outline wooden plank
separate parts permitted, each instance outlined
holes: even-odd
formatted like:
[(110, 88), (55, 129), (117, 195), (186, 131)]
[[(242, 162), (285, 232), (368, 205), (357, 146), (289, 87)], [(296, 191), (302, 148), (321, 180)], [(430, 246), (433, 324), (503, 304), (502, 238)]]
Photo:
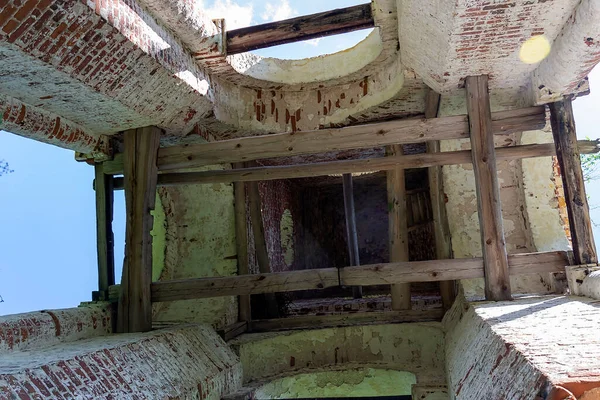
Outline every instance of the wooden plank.
[[(185, 168), (191, 168), (215, 164), (239, 162), (295, 155), (316, 154), (331, 151), (356, 149), (397, 144), (420, 143), (437, 140), (469, 138), (468, 116), (463, 115), (427, 119), (423, 118), (401, 119), (376, 123), (309, 131), (290, 132), (248, 137), (198, 144), (192, 144), (160, 148), (158, 162), (159, 171), (168, 171)], [(530, 130), (542, 129), (546, 123), (544, 106), (492, 113), (494, 134), (505, 134)], [(121, 174), (123, 170), (123, 154), (116, 154), (113, 160), (104, 162), (105, 174)]]
[[(387, 171), (388, 220), (389, 230), (389, 246), (390, 262), (404, 262), (409, 261), (408, 232), (407, 201), (405, 182), (405, 170), (399, 166)], [(411, 307), (411, 283), (391, 284), (392, 310), (409, 310)], [(401, 157), (403, 153), (402, 145), (391, 145), (386, 150), (387, 157)]]
[(98, 289), (103, 299), (108, 299), (108, 286), (115, 285), (114, 245), (114, 237), (112, 228), (113, 214), (113, 176), (104, 174), (103, 168), (102, 164), (95, 164), (95, 178), (96, 218), (97, 248), (98, 270)]
[[(268, 254), (268, 250), (265, 237), (264, 225), (262, 215), (261, 199), (258, 182), (250, 182), (247, 187), (248, 189), (248, 197), (250, 216), (255, 247), (256, 258), (259, 268), (260, 274), (270, 273), (271, 271)], [(268, 316), (273, 318), (279, 316), (277, 301), (273, 294), (266, 294), (265, 299)]]
[(354, 326), (380, 324), (387, 324), (417, 322), (442, 321), (444, 309), (430, 309), (428, 310), (409, 310), (395, 311), (373, 312), (362, 312), (326, 315), (307, 315), (265, 320), (259, 320), (255, 321), (255, 332), (264, 332), (299, 329), (314, 329), (332, 327)]
[[(315, 269), (253, 275), (209, 278), (199, 278), (180, 280), (153, 282), (152, 287), (152, 301), (155, 302), (252, 294), (321, 289), (338, 286), (338, 272), (336, 268)], [(366, 286), (415, 282), (422, 282), (480, 278), (484, 278), (483, 262), (482, 258), (465, 259), (436, 260), (413, 262), (404, 262), (347, 267), (340, 270), (342, 281), (347, 285)], [(564, 266), (569, 264), (566, 252), (556, 251), (554, 252), (536, 253), (509, 255), (510, 274), (564, 272)]]
[(248, 330), (248, 323), (245, 321), (240, 321), (226, 327), (217, 331), (217, 334), (226, 342), (235, 338), (240, 335), (244, 333)]
[(374, 23), (370, 3), (338, 9), (284, 20), (227, 31), (227, 54), (236, 54), (273, 46), (339, 34), (373, 27)]
[[(234, 203), (235, 223), (238, 275), (245, 275), (249, 274), (248, 237), (247, 214), (246, 209), (246, 185), (242, 182), (234, 182)], [(251, 321), (251, 311), (250, 296), (247, 295), (238, 297), (239, 320), (247, 322)], [(242, 168), (244, 164), (238, 163), (233, 165), (234, 168)]]
[[(398, 157), (385, 157), (355, 160), (346, 160), (286, 166), (274, 166), (246, 168), (239, 170), (217, 170), (200, 172), (166, 173), (159, 175), (158, 184), (162, 186), (189, 184), (228, 183), (238, 181), (259, 181), (311, 177), (336, 174), (367, 172), (374, 172), (399, 168), (423, 168), (439, 165), (472, 164), (471, 150), (462, 150), (449, 152), (415, 154)], [(509, 160), (533, 157), (551, 156), (555, 154), (555, 146), (551, 143), (546, 143), (496, 148), (497, 160)], [(597, 142), (587, 141), (582, 145), (590, 152), (598, 152)]]
[(574, 254), (575, 264), (594, 264), (598, 262), (585, 187), (584, 183), (583, 172), (581, 168), (580, 150), (577, 143), (575, 123), (572, 108), (572, 99), (566, 95), (563, 100), (549, 104), (551, 125), (556, 149), (556, 153), (561, 172)]
[(470, 137), (478, 207), (485, 275), (485, 291), (486, 299), (496, 301), (511, 299), (511, 293), (507, 254), (503, 226), (495, 150), (488, 90), (488, 78), (485, 74), (480, 76), (470, 76), (466, 78), (467, 106), (471, 134)]
[[(436, 259), (451, 259), (453, 256), (451, 244), (451, 237), (446, 210), (446, 203), (443, 182), (443, 177), (442, 166), (435, 166), (428, 168), (429, 191), (433, 218), (433, 224), (436, 249)], [(456, 281), (442, 281), (440, 284), (440, 292), (444, 309), (447, 310), (452, 306), (456, 297)], [(441, 96), (433, 90), (429, 89), (426, 95), (426, 103), (425, 114), (426, 118), (437, 118)], [(432, 141), (427, 143), (427, 153), (440, 153), (440, 141)]]
[[(346, 226), (347, 240), (349, 255), (350, 266), (359, 266), (360, 262), (358, 240), (355, 211), (353, 192), (353, 183), (351, 174), (343, 174), (343, 187), (344, 205)], [(362, 288), (359, 286), (352, 286), (353, 298), (362, 298)]]
[(119, 301), (117, 324), (117, 330), (122, 333), (150, 331), (152, 327), (152, 310), (150, 292), (152, 265), (152, 238), (150, 234), (153, 224), (153, 218), (150, 212), (154, 209), (156, 194), (157, 170), (156, 161), (161, 131), (155, 127), (148, 127), (126, 131), (124, 135), (125, 159), (124, 157), (126, 212), (126, 230), (125, 259), (121, 284), (121, 293)]

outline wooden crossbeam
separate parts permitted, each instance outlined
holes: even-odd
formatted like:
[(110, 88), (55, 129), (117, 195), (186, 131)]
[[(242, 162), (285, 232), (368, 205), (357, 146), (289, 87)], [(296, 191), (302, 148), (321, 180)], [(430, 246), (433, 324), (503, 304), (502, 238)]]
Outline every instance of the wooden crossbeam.
[[(428, 168), (428, 177), (431, 206), (433, 218), (433, 228), (435, 241), (436, 259), (449, 259), (453, 257), (451, 242), (451, 237), (446, 210), (446, 202), (443, 181), (442, 165)], [(456, 285), (455, 281), (442, 281), (440, 284), (440, 292), (444, 309), (448, 310), (454, 302), (456, 295)], [(426, 118), (436, 118), (438, 114), (441, 95), (430, 89), (427, 90), (425, 105), (425, 114)], [(427, 153), (436, 153), (440, 152), (440, 141), (427, 142)]]
[[(405, 169), (397, 167), (387, 171), (386, 178), (387, 197), (388, 201), (389, 251), (389, 258), (390, 262), (404, 262), (409, 261), (408, 230), (407, 202), (405, 174)], [(411, 308), (411, 283), (391, 284), (392, 310), (407, 310)], [(392, 145), (385, 149), (387, 156), (395, 157), (399, 157), (403, 156), (403, 149), (401, 145)]]
[[(321, 289), (338, 286), (338, 270), (334, 268), (325, 268), (254, 275), (177, 280), (156, 282), (152, 283), (152, 301), (156, 302), (228, 296)], [(434, 260), (428, 261), (388, 263), (343, 268), (340, 272), (343, 283), (350, 286), (366, 286), (418, 282), (425, 282), (464, 279), (484, 278), (483, 258), (467, 259)], [(509, 256), (510, 275), (532, 273), (542, 273), (563, 272), (565, 266), (569, 264), (566, 252), (557, 251), (541, 253), (517, 254)]]
[(349, 32), (374, 27), (374, 22), (370, 3), (297, 17), (289, 19), (227, 31), (227, 41), (226, 50), (227, 54), (236, 54), (263, 48)]
[[(472, 159), (470, 150), (448, 152), (419, 154), (403, 156), (401, 159), (392, 157), (337, 161), (298, 165), (248, 168), (232, 170), (180, 173), (168, 173), (158, 174), (158, 186), (169, 186), (183, 184), (227, 183), (236, 182), (285, 179), (320, 176), (335, 174), (384, 171), (392, 169), (398, 166), (404, 168), (421, 168), (441, 165), (470, 164)], [(554, 144), (547, 143), (496, 148), (496, 156), (498, 160), (510, 160), (537, 157), (555, 156), (556, 152)], [(599, 153), (600, 149), (598, 141), (583, 140), (578, 142), (578, 149), (581, 154)], [(116, 177), (114, 181), (114, 190), (123, 190), (123, 178)]]
[(114, 177), (104, 173), (102, 164), (95, 164), (95, 179), (94, 184), (96, 203), (97, 252), (98, 266), (98, 299), (107, 300), (109, 286), (115, 285), (114, 243), (114, 239), (112, 227), (113, 215), (113, 185)]
[[(351, 174), (343, 174), (343, 186), (344, 208), (346, 227), (348, 249), (349, 251), (349, 260), (351, 266), (359, 266), (360, 264), (358, 237), (354, 201), (353, 179)], [(353, 298), (362, 298), (362, 287), (358, 286), (352, 286)]]
[[(469, 137), (468, 119), (466, 115), (448, 116), (450, 117), (402, 119), (377, 123), (309, 131), (290, 132), (249, 137), (198, 144), (184, 145), (160, 148), (157, 162), (160, 171), (165, 171), (226, 163), (231, 163), (296, 155), (315, 154), (332, 151), (368, 148), (397, 144), (421, 143), (430, 141), (452, 139), (464, 139)], [(492, 113), (492, 126), (495, 134), (505, 134), (543, 128), (546, 123), (544, 106)], [(123, 172), (122, 155), (117, 153), (114, 160), (104, 162), (105, 174), (119, 174)]]
[(497, 301), (511, 299), (511, 292), (506, 243), (504, 234), (495, 149), (488, 89), (488, 75), (468, 76), (466, 82), (467, 102), (470, 130), (471, 151), (477, 196), (478, 212), (481, 236), (485, 276), (485, 291), (486, 299)]
[[(461, 150), (461, 151), (415, 154), (405, 156), (336, 161), (297, 165), (257, 167), (238, 170), (218, 170), (199, 172), (171, 173), (160, 174), (158, 184), (163, 186), (186, 184), (229, 183), (239, 181), (257, 181), (311, 177), (349, 173), (366, 172), (374, 172), (399, 168), (421, 168), (441, 165), (468, 164), (472, 162), (471, 150)], [(508, 160), (534, 157), (555, 156), (555, 146), (551, 143), (496, 148), (496, 155), (498, 160)], [(581, 153), (592, 153), (598, 151), (597, 143), (593, 141), (581, 141)]]
[(387, 324), (411, 322), (417, 322), (440, 321), (443, 317), (444, 313), (444, 309), (430, 309), (428, 310), (408, 310), (376, 312), (362, 312), (326, 315), (312, 315), (294, 316), (285, 318), (261, 320), (255, 321), (253, 325), (253, 332), (265, 332), (298, 329), (317, 329), (322, 328), (364, 325), (381, 324)]
[(566, 97), (561, 101), (549, 104), (552, 130), (556, 149), (556, 153), (561, 172), (570, 228), (575, 264), (593, 264), (598, 262), (585, 187), (580, 155), (583, 151), (578, 145), (575, 124), (572, 107), (572, 101), (570, 97)]
[(125, 259), (122, 277), (117, 320), (117, 330), (121, 333), (150, 331), (152, 327), (152, 310), (150, 292), (152, 265), (152, 237), (150, 233), (153, 225), (153, 218), (151, 213), (155, 205), (157, 174), (156, 159), (161, 131), (155, 127), (148, 127), (126, 131), (124, 135), (125, 161), (125, 187), (126, 209)]

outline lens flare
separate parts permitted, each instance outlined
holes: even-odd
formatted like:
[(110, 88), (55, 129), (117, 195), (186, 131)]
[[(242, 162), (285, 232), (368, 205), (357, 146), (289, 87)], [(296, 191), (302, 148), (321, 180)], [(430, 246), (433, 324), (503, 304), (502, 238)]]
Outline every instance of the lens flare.
[(551, 45), (547, 38), (542, 35), (534, 36), (529, 39), (523, 43), (520, 50), (519, 55), (521, 61), (527, 64), (534, 64), (539, 62), (546, 58), (550, 52)]

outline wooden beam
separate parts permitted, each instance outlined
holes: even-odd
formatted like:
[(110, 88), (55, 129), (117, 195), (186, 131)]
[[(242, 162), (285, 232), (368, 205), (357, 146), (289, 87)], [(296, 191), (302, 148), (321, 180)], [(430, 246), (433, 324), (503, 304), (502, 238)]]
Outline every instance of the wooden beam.
[(103, 168), (102, 164), (95, 164), (95, 178), (96, 218), (98, 273), (98, 289), (100, 296), (105, 301), (108, 297), (108, 287), (115, 284), (114, 243), (114, 237), (112, 228), (113, 214), (113, 176), (104, 174)]
[[(466, 115), (433, 118), (431, 119), (419, 118), (395, 120), (377, 123), (309, 131), (290, 132), (233, 139), (199, 144), (194, 144), (166, 147), (159, 150), (158, 162), (159, 170), (164, 171), (208, 165), (239, 162), (296, 155), (315, 154), (331, 151), (367, 148), (396, 144), (421, 143), (437, 140), (456, 139), (464, 139), (469, 137), (468, 119)], [(492, 113), (494, 134), (505, 134), (530, 130), (542, 129), (546, 123), (544, 106)], [(123, 170), (122, 154), (117, 154), (113, 160), (104, 162), (105, 174), (121, 174)]]
[(240, 321), (228, 326), (221, 329), (217, 330), (217, 334), (226, 342), (233, 339), (242, 334), (248, 331), (248, 323), (245, 321)]
[[(353, 183), (351, 174), (343, 174), (343, 187), (344, 205), (346, 226), (347, 240), (349, 255), (350, 266), (359, 266), (360, 264), (359, 250), (355, 211), (353, 191)], [(352, 286), (353, 298), (362, 298), (362, 287), (358, 286)]]
[(504, 234), (495, 149), (488, 89), (488, 78), (485, 74), (480, 76), (470, 76), (466, 78), (467, 108), (469, 117), (470, 137), (478, 207), (485, 275), (485, 291), (486, 299), (496, 301), (511, 299), (510, 279), (505, 239)]
[[(248, 196), (250, 216), (254, 241), (256, 258), (259, 268), (260, 274), (270, 273), (271, 271), (268, 254), (268, 250), (265, 237), (264, 225), (262, 217), (262, 212), (261, 199), (258, 182), (250, 182), (247, 187), (248, 189)], [(274, 295), (270, 293), (265, 295), (265, 299), (267, 310), (267, 315), (272, 318), (279, 316), (277, 301)]]
[(156, 162), (161, 131), (155, 127), (148, 127), (126, 131), (124, 135), (124, 168), (126, 208), (126, 228), (125, 259), (121, 284), (121, 293), (119, 301), (117, 324), (117, 330), (122, 333), (150, 331), (152, 327), (152, 310), (150, 292), (152, 265), (152, 237), (150, 233), (153, 226), (153, 218), (150, 211), (154, 209), (156, 196), (157, 169)]
[(284, 20), (227, 31), (227, 54), (236, 54), (279, 45), (349, 32), (373, 27), (374, 23), (370, 3), (339, 9)]
[[(433, 217), (433, 225), (436, 250), (436, 259), (449, 259), (453, 258), (451, 243), (451, 237), (446, 210), (446, 204), (443, 180), (442, 166), (433, 166), (428, 169), (428, 175), (430, 198)], [(447, 310), (452, 306), (456, 297), (456, 281), (442, 281), (440, 284), (440, 292), (444, 309)], [(441, 98), (440, 94), (428, 88), (426, 96), (425, 118), (437, 118)], [(440, 153), (440, 141), (427, 142), (427, 153)]]
[[(405, 182), (405, 170), (399, 166), (387, 171), (388, 222), (389, 228), (389, 254), (390, 262), (409, 262), (408, 232), (407, 201)], [(392, 310), (409, 310), (411, 307), (411, 283), (400, 283), (391, 285)], [(402, 145), (391, 145), (386, 150), (387, 157), (401, 157), (403, 153)]]
[(556, 147), (556, 153), (561, 172), (574, 254), (575, 264), (594, 264), (598, 262), (585, 187), (583, 173), (581, 167), (580, 150), (577, 143), (575, 123), (572, 108), (572, 99), (566, 96), (563, 100), (549, 104), (551, 125)]
[(395, 311), (373, 312), (362, 312), (326, 315), (307, 315), (265, 320), (259, 320), (255, 321), (255, 332), (264, 332), (299, 329), (317, 329), (331, 327), (356, 326), (378, 324), (387, 324), (417, 322), (442, 321), (444, 313), (444, 309), (430, 309), (428, 310), (409, 310)]
[[(234, 182), (234, 203), (235, 223), (238, 275), (245, 275), (249, 274), (248, 238), (247, 213), (246, 208), (246, 184), (242, 182)], [(250, 296), (247, 295), (238, 297), (239, 320), (245, 322), (251, 322), (251, 311)], [(244, 168), (242, 163), (233, 164), (233, 168)]]
[[(336, 268), (324, 268), (254, 275), (192, 279), (154, 282), (152, 286), (152, 301), (156, 302), (250, 294), (322, 289), (338, 286), (338, 272)], [(346, 285), (365, 286), (418, 282), (423, 282), (479, 278), (484, 278), (483, 262), (482, 258), (465, 259), (436, 260), (413, 262), (404, 262), (347, 267), (340, 270), (342, 280)], [(557, 251), (553, 252), (509, 255), (510, 274), (515, 275), (533, 273), (541, 273), (564, 272), (564, 266), (570, 265), (566, 252)]]
[[(159, 186), (168, 186), (184, 184), (228, 183), (238, 181), (259, 181), (311, 177), (336, 174), (367, 172), (374, 172), (399, 168), (407, 169), (412, 168), (422, 168), (440, 165), (472, 164), (471, 150), (462, 150), (449, 152), (413, 154), (400, 157), (387, 157), (353, 160), (346, 160), (296, 165), (245, 168), (240, 170), (219, 170), (199, 172), (169, 173), (160, 174), (158, 181)], [(551, 143), (496, 148), (497, 160), (509, 160), (534, 157), (554, 156), (556, 147)], [(598, 143), (593, 141), (582, 141), (580, 149), (582, 153), (590, 153), (599, 152)]]

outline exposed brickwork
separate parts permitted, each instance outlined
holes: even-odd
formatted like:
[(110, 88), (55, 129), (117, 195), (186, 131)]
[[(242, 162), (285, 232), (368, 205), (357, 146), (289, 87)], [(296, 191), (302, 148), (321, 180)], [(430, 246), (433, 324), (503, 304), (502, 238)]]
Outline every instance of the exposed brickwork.
[(545, 296), (519, 299), (511, 302), (473, 303), (457, 302), (444, 320), (446, 327), (446, 353), (449, 387), (453, 399), (490, 399), (503, 398), (534, 399), (538, 394), (549, 399), (565, 399), (567, 393), (559, 388), (566, 388), (579, 397), (586, 391), (600, 386), (600, 343), (595, 334), (600, 328), (600, 309), (594, 300), (578, 297)]
[(0, 97), (0, 129), (30, 137), (36, 140), (86, 153), (91, 153), (100, 159), (107, 156), (111, 151), (108, 138), (104, 136), (92, 135), (79, 126), (57, 115), (45, 111), (12, 98)]
[(104, 335), (111, 333), (113, 321), (110, 305), (102, 305), (84, 306), (77, 308), (44, 311), (4, 316), (0, 317), (0, 354), (15, 351), (22, 351), (42, 348), (57, 344)]
[[(212, 109), (211, 103), (198, 91), (206, 91), (208, 85), (201, 82), (205, 77), (176, 39), (169, 35), (134, 1), (90, 2), (73, 0), (61, 1), (46, 0), (21, 2), (17, 0), (3, 3), (0, 12), (2, 46), (14, 46), (24, 53), (51, 65), (55, 70), (124, 105), (144, 117), (147, 124), (156, 124), (173, 134), (182, 135), (193, 130), (195, 123)], [(107, 119), (112, 123), (120, 115), (108, 115)], [(62, 101), (66, 98), (56, 98), (55, 108)], [(76, 103), (69, 101), (71, 107), (79, 107)], [(127, 120), (118, 122), (123, 126), (127, 126)], [(185, 70), (187, 74), (177, 75)]]
[[(519, 89), (527, 86), (530, 73), (536, 68), (536, 64), (526, 64), (520, 61), (518, 54), (521, 44), (532, 36), (544, 34), (551, 42), (556, 38), (579, 1), (573, 0), (560, 2), (552, 1), (525, 1), (503, 0), (494, 1), (470, 0), (461, 0), (454, 2), (435, 3), (425, 6), (419, 1), (403, 1), (399, 24), (400, 29), (401, 51), (404, 62), (413, 67), (424, 80), (437, 91), (446, 93), (455, 91), (462, 84), (461, 80), (470, 75), (491, 74), (490, 89)], [(423, 45), (425, 39), (427, 46)]]
[(510, 399), (533, 400), (540, 391), (547, 386), (545, 376), (535, 367), (512, 344), (508, 343), (495, 333), (492, 328), (476, 311), (474, 306), (458, 300), (444, 318), (446, 334), (446, 365), (448, 384), (448, 389), (451, 399), (461, 400), (486, 399)]
[(0, 398), (38, 399), (43, 398), (66, 399), (107, 399), (122, 398), (141, 399), (174, 398), (219, 399), (221, 395), (241, 387), (241, 365), (238, 359), (209, 326), (192, 326), (183, 328), (141, 334), (117, 335), (77, 342), (40, 350), (14, 353), (11, 357), (5, 357), (0, 360)]

